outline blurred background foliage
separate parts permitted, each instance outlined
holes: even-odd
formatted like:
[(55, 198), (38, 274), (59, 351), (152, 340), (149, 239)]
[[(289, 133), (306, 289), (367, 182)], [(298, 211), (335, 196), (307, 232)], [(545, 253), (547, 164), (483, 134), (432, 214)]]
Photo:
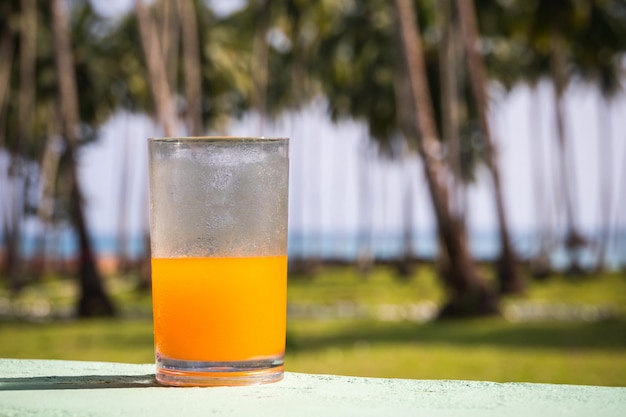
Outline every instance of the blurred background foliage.
[[(84, 199), (76, 176), (77, 150), (98, 139), (102, 126), (119, 111), (148, 115), (165, 135), (195, 135), (225, 131), (230, 121), (251, 113), (259, 114), (260, 127), (286, 113), (303, 111), (314, 101), (322, 100), (332, 121), (357, 120), (367, 124), (368, 135), (384, 156), (396, 161), (418, 153), (435, 210), (440, 251), (434, 259), (416, 259), (409, 246), (402, 257), (382, 261), (365, 249), (353, 260), (295, 257), (290, 262), (290, 315), (296, 322), (327, 313), (337, 319), (342, 304), (348, 319), (379, 323), (381, 305), (414, 305), (415, 321), (452, 317), (498, 316), (506, 318), (467, 324), (477, 335), (489, 328), (509, 328), (512, 311), (550, 321), (560, 315), (611, 322), (573, 337), (578, 327), (568, 324), (560, 330), (574, 339), (550, 346), (585, 351), (588, 337), (611, 336), (601, 352), (616, 351), (618, 375), (606, 383), (623, 385), (625, 365), (623, 329), (624, 258), (618, 271), (606, 271), (606, 254), (614, 231), (618, 201), (626, 201), (625, 182), (613, 175), (614, 140), (606, 129), (598, 148), (602, 161), (599, 187), (602, 224), (591, 250), (594, 260), (591, 267), (581, 265), (581, 250), (590, 248), (591, 237), (583, 235), (576, 212), (576, 182), (585, 169), (574, 164), (562, 95), (573, 81), (590, 84), (600, 92), (605, 110), (622, 91), (626, 37), (626, 0), (478, 0), (472, 1), (248, 0), (227, 14), (213, 2), (198, 0), (131, 1), (125, 10), (110, 16), (103, 2), (80, 0), (1, 0), (0, 7), (0, 137), (1, 255), (0, 332), (10, 337), (23, 325), (12, 320), (23, 318), (149, 315), (149, 249), (134, 259), (117, 258), (116, 269), (103, 274), (84, 216)], [(547, 230), (539, 230), (539, 247), (529, 259), (521, 259), (511, 244), (506, 212), (498, 209), (499, 256), (490, 265), (475, 262), (468, 248), (466, 188), (480, 167), (486, 167), (492, 177), (494, 205), (502, 206), (497, 154), (487, 119), (490, 89), (496, 87), (509, 91), (521, 84), (533, 87), (546, 80), (553, 86), (555, 136), (541, 139), (555, 142), (560, 150), (553, 160), (565, 233), (557, 246)], [(47, 232), (71, 226), (81, 238), (74, 262), (61, 261), (45, 253), (43, 243)], [(306, 362), (297, 351), (318, 337), (333, 345), (325, 332), (344, 332), (337, 323), (325, 325), (305, 324), (291, 332), (294, 365)], [(534, 178), (537, 213), (546, 209), (545, 167), (537, 165), (528, 168)], [(551, 268), (550, 255), (556, 246), (567, 248), (566, 279)], [(21, 249), (34, 221), (38, 231), (36, 254), (26, 257)], [(397, 333), (416, 335), (402, 341), (419, 344), (419, 333), (446, 331), (401, 325)], [(559, 306), (563, 301), (585, 306), (585, 291), (602, 295), (590, 303), (598, 310)], [(42, 343), (25, 339), (9, 356), (42, 354), (24, 347)], [(546, 298), (556, 308), (542, 308), (542, 291), (555, 283), (559, 289)], [(608, 126), (610, 111), (599, 112), (599, 126)], [(545, 337), (524, 325), (530, 339)], [(71, 357), (77, 353), (71, 350), (47, 356)], [(62, 323), (41, 340), (64, 331)], [(535, 146), (535, 162), (544, 158)], [(487, 346), (502, 338), (483, 339)], [(144, 333), (141, 346), (151, 339)]]

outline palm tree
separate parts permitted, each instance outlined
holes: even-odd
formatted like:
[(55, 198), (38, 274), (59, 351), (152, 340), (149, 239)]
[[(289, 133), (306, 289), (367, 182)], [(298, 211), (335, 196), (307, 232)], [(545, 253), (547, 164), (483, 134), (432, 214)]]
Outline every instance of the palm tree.
[[(410, 148), (415, 149), (417, 126), (410, 121), (415, 113), (413, 104), (406, 104), (415, 99), (412, 94), (400, 94), (411, 90), (402, 87), (404, 82), (398, 74), (406, 71), (400, 63), (401, 57), (397, 50), (397, 37), (392, 10), (386, 1), (374, 1), (352, 6), (334, 4), (337, 9), (324, 20), (316, 22), (320, 40), (309, 43), (309, 50), (328, 59), (318, 60), (309, 67), (310, 79), (319, 84), (328, 100), (330, 116), (335, 120), (344, 117), (366, 120), (370, 135), (378, 141), (383, 152), (388, 152), (400, 131), (410, 140)], [(495, 311), (495, 305), (475, 282), (480, 280), (472, 267), (464, 268), (471, 263), (464, 238), (450, 238), (461, 226), (461, 221), (453, 219), (453, 223), (445, 223), (442, 227), (445, 231), (454, 262), (461, 262), (445, 273), (455, 281), (461, 275), (461, 283), (454, 284), (463, 291), (467, 288), (474, 300), (482, 299), (488, 307), (482, 311)], [(292, 57), (298, 56), (293, 46), (288, 53), (282, 55), (281, 63), (293, 63)], [(283, 65), (271, 70), (279, 81), (282, 69), (290, 65)], [(274, 90), (270, 82), (268, 97), (274, 97), (274, 91), (280, 93), (280, 89)], [(461, 295), (455, 295), (456, 307), (462, 304)], [(463, 279), (469, 276), (473, 284), (464, 285)], [(401, 115), (401, 109), (409, 110), (407, 118)], [(439, 141), (433, 140), (428, 145), (439, 147)], [(273, 58), (281, 55), (270, 53), (270, 66)], [(300, 44), (290, 37), (292, 46)], [(446, 188), (444, 206), (448, 206)], [(452, 217), (446, 211), (444, 221)], [(439, 164), (435, 158), (431, 158), (432, 164)], [(431, 49), (429, 53), (431, 64), (433, 55)], [(452, 313), (455, 307), (446, 310)], [(280, 103), (271, 99), (270, 103)], [(470, 271), (465, 275), (460, 271)], [(441, 168), (440, 173), (447, 172)]]
[(34, 3), (27, 1), (20, 3), (16, 1), (10, 2), (6, 1), (0, 5), (0, 76), (0, 149), (8, 159), (7, 170), (0, 176), (2, 191), (2, 218), (5, 249), (3, 269), (12, 282), (11, 286), (16, 289), (22, 279), (22, 274), (17, 271), (22, 222), (26, 215), (24, 208), (28, 205), (23, 196), (27, 195), (26, 188), (32, 181), (28, 168), (36, 157), (37, 143), (33, 140), (35, 135), (34, 100), (34, 68), (37, 26), (37, 10)]
[(371, 183), (372, 159), (369, 138), (364, 137), (358, 150), (357, 165), (358, 191), (357, 189), (358, 201), (357, 207), (358, 211), (357, 234), (356, 238), (357, 252), (357, 267), (362, 278), (367, 278), (372, 269), (374, 261), (374, 255), (372, 245), (372, 200)]
[[(529, 83), (534, 88), (547, 71), (547, 59), (539, 59), (528, 45), (528, 34), (535, 20), (531, 11), (536, 4), (528, 1), (495, 2), (487, 0), (476, 0), (475, 12), (478, 16), (481, 34), (481, 53), (478, 58), (485, 61), (484, 69), (478, 72), (488, 73), (490, 78), (509, 90), (519, 81)], [(532, 172), (535, 196), (534, 201), (537, 213), (536, 222), (547, 227), (540, 228), (539, 241), (540, 248), (531, 260), (531, 269), (538, 275), (545, 275), (548, 271), (550, 240), (550, 225), (546, 223), (546, 212), (549, 211), (548, 200), (544, 197), (545, 179), (543, 173), (543, 157), (538, 120), (540, 120), (539, 108), (534, 101), (531, 105), (530, 122), (533, 140), (528, 142), (533, 155), (531, 159), (532, 165), (528, 172)], [(524, 287), (517, 270), (514, 271), (514, 279), (509, 285), (502, 280), (507, 278), (506, 268), (501, 268), (515, 260), (499, 261), (499, 273), (501, 289), (514, 286)], [(500, 225), (507, 221), (501, 217), (503, 210), (498, 191), (499, 175), (497, 172), (494, 178), (494, 195)], [(495, 153), (494, 145), (489, 138), (485, 143), (488, 149), (487, 166), (492, 171), (490, 161)], [(501, 258), (510, 258), (507, 253), (512, 253), (511, 243), (502, 245)], [(467, 51), (475, 52), (477, 43), (464, 36)], [(500, 227), (500, 240), (504, 242), (511, 239), (503, 238), (506, 232)], [(458, 2), (459, 8), (470, 9), (470, 4)], [(482, 115), (479, 119), (484, 127), (486, 120)], [(470, 71), (477, 73), (476, 65)], [(476, 76), (472, 85), (477, 86)], [(473, 14), (470, 10), (463, 14)]]
[(451, 216), (448, 203), (448, 194), (445, 182), (447, 174), (437, 155), (437, 151), (440, 147), (428, 84), (420, 34), (414, 9), (411, 0), (396, 0), (395, 4), (402, 38), (402, 49), (410, 78), (410, 85), (416, 107), (416, 129), (419, 133), (418, 145), (437, 221), (439, 233), (447, 257), (442, 277), (450, 293), (451, 299), (441, 312), (442, 316), (451, 315), (468, 315), (493, 314), (498, 311), (497, 298), (477, 273), (459, 227), (458, 220)]
[(163, 56), (162, 47), (159, 43), (159, 36), (153, 19), (150, 10), (145, 7), (142, 0), (135, 0), (135, 8), (142, 46), (146, 60), (146, 64), (150, 81), (149, 85), (152, 93), (153, 101), (156, 111), (157, 119), (162, 126), (166, 136), (176, 136), (179, 132), (177, 117), (174, 99), (167, 75), (165, 61)]
[(576, 187), (576, 170), (573, 155), (566, 131), (566, 123), (563, 105), (563, 97), (568, 81), (568, 76), (566, 72), (566, 52), (565, 35), (555, 27), (551, 33), (550, 61), (554, 86), (555, 119), (557, 131), (556, 137), (559, 150), (559, 160), (562, 200), (565, 207), (566, 223), (566, 229), (565, 246), (570, 255), (570, 261), (569, 272), (574, 273), (582, 272), (577, 253), (580, 247), (586, 245), (586, 240), (579, 231), (576, 205), (577, 205), (575, 193)]
[[(4, 195), (8, 197), (3, 202), (2, 212), (3, 216), (2, 221), (3, 240), (5, 248), (2, 268), (4, 273), (9, 277), (10, 285), (13, 291), (17, 291), (20, 285), (17, 271), (18, 265), (21, 218), (21, 212), (18, 197), (20, 193), (17, 189), (16, 172), (15, 167), (19, 158), (12, 152), (10, 156), (10, 160), (6, 175), (6, 184), (0, 184), (6, 188)], [(0, 139), (1, 137), (0, 148), (5, 150), (9, 147), (8, 139), (11, 135), (5, 134), (10, 104), (11, 76), (14, 60), (14, 45), (15, 35), (12, 29), (11, 21), (14, 16), (14, 8), (11, 3), (5, 2), (0, 7), (1, 14), (0, 51), (4, 59), (0, 60)]]
[(185, 94), (186, 104), (185, 108), (186, 112), (187, 129), (190, 134), (196, 136), (201, 135), (203, 130), (201, 93), (202, 89), (200, 49), (200, 44), (197, 20), (196, 8), (193, 2), (181, 0), (177, 0), (178, 12), (180, 14), (182, 38), (183, 60), (184, 64), (183, 66), (185, 82)]
[[(20, 204), (8, 213), (12, 216), (8, 229), (14, 243), (18, 241), (22, 218), (38, 213), (45, 222), (62, 218), (62, 205), (49, 204), (53, 198), (59, 202), (69, 194), (58, 193), (54, 196), (54, 184), (61, 181), (57, 167), (72, 157), (61, 160), (57, 152), (51, 152), (51, 140), (62, 130), (57, 128), (59, 98), (64, 100), (64, 108), (68, 107), (67, 99), (60, 94), (60, 82), (63, 77), (63, 90), (67, 87), (67, 74), (61, 77), (54, 64), (56, 57), (60, 67), (71, 70), (70, 79), (74, 73), (83, 80), (88, 79), (91, 60), (85, 54), (75, 63), (72, 59), (60, 58), (61, 53), (68, 50), (68, 44), (63, 50), (55, 48), (52, 42), (40, 42), (58, 35), (58, 20), (50, 18), (58, 15), (50, 13), (50, 4), (29, 1), (19, 2), (3, 2), (3, 17), (15, 24), (2, 26), (3, 39), (13, 38), (11, 44), (15, 46), (15, 56), (20, 58), (18, 70), (8, 73), (0, 72), (12, 78), (0, 101), (0, 118), (2, 122), (1, 147), (13, 162), (12, 177), (6, 184), (21, 196), (34, 195), (30, 187), (42, 185), (43, 195), (39, 202), (31, 198), (10, 199)], [(86, 247), (81, 247), (83, 253), (79, 278), (82, 290), (78, 309), (89, 309), (92, 305), (95, 311), (106, 303), (98, 273), (90, 270), (96, 264), (88, 241)], [(80, 139), (86, 141), (93, 137), (87, 126), (94, 126), (106, 113), (105, 108), (92, 105), (76, 107), (84, 122)], [(77, 7), (76, 24), (71, 30), (83, 30), (89, 15), (88, 7)], [(75, 219), (82, 243), (87, 239), (81, 239), (86, 233), (84, 219)], [(79, 94), (86, 96), (97, 94), (97, 89), (81, 89)], [(9, 68), (13, 59), (7, 59), (8, 63), (1, 68)], [(72, 130), (74, 136), (79, 134), (76, 124)], [(69, 30), (66, 23), (60, 31)], [(20, 271), (18, 279), (22, 279), (25, 275)], [(9, 250), (17, 246), (8, 244)], [(66, 42), (69, 33), (63, 35)]]
[[(579, 228), (577, 216), (577, 181), (576, 176), (577, 172), (570, 143), (568, 137), (566, 115), (563, 108), (563, 96), (572, 76), (580, 67), (577, 55), (584, 51), (597, 51), (602, 46), (589, 41), (594, 37), (588, 35), (597, 31), (589, 26), (590, 11), (594, 9), (595, 0), (580, 2), (568, 0), (560, 0), (548, 2), (517, 2), (519, 17), (518, 21), (524, 23), (516, 27), (518, 34), (522, 33), (526, 41), (524, 59), (520, 66), (526, 79), (532, 81), (542, 74), (550, 77), (554, 87), (554, 107), (556, 131), (556, 141), (558, 149), (558, 170), (555, 174), (559, 181), (555, 186), (565, 211), (565, 245), (570, 257), (569, 272), (583, 272), (578, 255), (579, 249), (587, 244)], [(610, 42), (610, 38), (604, 37), (606, 42)]]
[(253, 69), (253, 74), (252, 78), (254, 86), (251, 102), (252, 109), (258, 112), (259, 122), (258, 132), (262, 134), (265, 126), (264, 121), (267, 115), (267, 99), (269, 76), (269, 56), (270, 48), (267, 40), (271, 17), (271, 1), (263, 0), (258, 0), (258, 10), (255, 17), (255, 29), (253, 39), (251, 68)]
[(83, 198), (77, 173), (75, 155), (79, 139), (79, 111), (73, 57), (69, 39), (69, 26), (66, 11), (61, 0), (53, 0), (51, 4), (52, 18), (52, 30), (54, 38), (58, 83), (63, 135), (67, 146), (69, 165), (69, 179), (71, 194), (73, 217), (78, 234), (80, 249), (80, 257), (79, 278), (81, 290), (78, 307), (78, 313), (80, 317), (111, 315), (115, 315), (115, 309), (112, 302), (104, 290), (101, 277), (97, 266), (88, 231), (83, 208)]
[(181, 25), (179, 11), (177, 5), (177, 0), (161, 0), (155, 3), (149, 8), (152, 24), (159, 29), (153, 34), (157, 35), (155, 44), (159, 46), (160, 54), (162, 58), (168, 84), (174, 92), (178, 84), (179, 60), (181, 49)]
[[(604, 95), (609, 98), (618, 88), (620, 58), (626, 46), (624, 12), (626, 7), (622, 1), (596, 0), (513, 1), (509, 2), (493, 2), (477, 0), (480, 4), (479, 12), (487, 17), (483, 20), (489, 23), (491, 41), (506, 43), (506, 48), (493, 48), (488, 57), (493, 76), (509, 88), (520, 81), (534, 86), (543, 78), (550, 78), (553, 84), (555, 123), (557, 132), (555, 136), (558, 153), (555, 173), (554, 195), (564, 210), (566, 226), (565, 246), (570, 256), (569, 271), (581, 271), (577, 252), (586, 242), (580, 231), (577, 218), (576, 192), (577, 188), (576, 169), (568, 136), (566, 115), (563, 108), (563, 96), (572, 78), (577, 75), (584, 81), (593, 81)], [(607, 188), (609, 184), (602, 179), (601, 213), (604, 219), (610, 203)], [(543, 242), (539, 255), (545, 259), (550, 244)], [(600, 177), (606, 177), (611, 165), (604, 162), (600, 164), (604, 171)], [(598, 144), (603, 147), (601, 153), (610, 152), (609, 146)], [(600, 243), (598, 250), (600, 256), (606, 243)], [(533, 146), (533, 152), (539, 152), (540, 148)], [(608, 238), (605, 234), (600, 240), (606, 242)], [(609, 230), (606, 223), (602, 229)], [(534, 163), (539, 160), (535, 156)]]
[(462, 38), (464, 42), (468, 69), (470, 74), (471, 85), (476, 103), (482, 132), (488, 149), (486, 164), (492, 177), (501, 249), (500, 257), (498, 263), (498, 279), (500, 286), (500, 291), (505, 294), (518, 293), (523, 291), (524, 285), (517, 270), (515, 254), (511, 242), (508, 224), (505, 211), (500, 178), (500, 172), (497, 162), (495, 147), (487, 117), (487, 108), (488, 104), (486, 78), (483, 60), (480, 54), (477, 50), (479, 37), (473, 0), (457, 0), (456, 4), (458, 9)]
[(546, 173), (544, 161), (544, 138), (542, 134), (542, 123), (543, 125), (541, 102), (537, 87), (534, 86), (529, 104), (529, 124), (531, 128), (531, 135), (533, 139), (528, 141), (531, 157), (531, 169), (533, 180), (533, 186), (535, 213), (534, 215), (535, 227), (538, 232), (538, 248), (530, 260), (530, 271), (534, 278), (541, 279), (547, 278), (551, 274), (550, 254), (553, 243), (553, 219), (551, 207), (549, 203), (547, 187), (545, 183)]
[[(613, 154), (610, 105), (612, 100), (622, 89), (620, 76), (623, 71), (621, 60), (626, 49), (626, 32), (624, 15), (619, 13), (619, 6), (603, 0), (590, 0), (586, 16), (586, 24), (576, 34), (571, 42), (579, 47), (573, 48), (572, 57), (575, 67), (574, 71), (584, 80), (596, 85), (600, 93), (597, 108), (598, 131), (599, 201), (598, 199), (599, 231), (595, 270), (599, 272), (605, 269), (606, 254), (611, 236), (613, 216), (613, 167), (612, 158)], [(622, 13), (626, 8), (626, 4), (621, 4)]]
[[(177, 65), (171, 66), (166, 65), (178, 59), (177, 54), (168, 55), (171, 50), (178, 50), (177, 45), (168, 42), (171, 30), (157, 30), (157, 25), (150, 9), (146, 8), (142, 0), (135, 0), (135, 13), (149, 80), (149, 88), (152, 95), (152, 101), (156, 115), (156, 119), (163, 129), (165, 136), (173, 137), (180, 134), (179, 128), (178, 117), (175, 107), (174, 90), (177, 86), (171, 84), (175, 78)], [(139, 286), (140, 290), (149, 288), (151, 281), (151, 249), (149, 243), (148, 230), (144, 235), (145, 249), (141, 270), (142, 274)], [(165, 0), (162, 4), (168, 4), (169, 0)], [(172, 68), (169, 74), (167, 68)]]
[(457, 26), (454, 22), (452, 4), (450, 0), (441, 0), (437, 2), (438, 24), (442, 31), (440, 45), (438, 49), (439, 59), (439, 69), (441, 82), (442, 136), (443, 141), (448, 144), (448, 163), (453, 174), (450, 186), (451, 190), (450, 197), (451, 210), (457, 217), (462, 218), (465, 209), (462, 205), (462, 190), (464, 186), (462, 171), (460, 130), (461, 126), (460, 111), (460, 78), (458, 73), (460, 52), (458, 46), (460, 40)]
[[(23, 142), (29, 140), (32, 136), (31, 130), (35, 120), (35, 86), (37, 43), (37, 5), (35, 0), (26, 0), (21, 3), (22, 8), (20, 30), (20, 71), (18, 103), (18, 118), (20, 141)], [(37, 265), (36, 272), (39, 275), (42, 271), (44, 259), (45, 248), (43, 233), (37, 238), (36, 261), (31, 263)]]

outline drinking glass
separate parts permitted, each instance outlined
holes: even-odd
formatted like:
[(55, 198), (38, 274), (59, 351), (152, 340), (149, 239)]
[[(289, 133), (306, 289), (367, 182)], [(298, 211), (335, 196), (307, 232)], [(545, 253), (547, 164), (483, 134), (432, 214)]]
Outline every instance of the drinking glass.
[(246, 385), (282, 380), (286, 329), (288, 178), (288, 156), (289, 140), (285, 138), (243, 137), (173, 137), (149, 139), (150, 219), (153, 309), (156, 367), (156, 378), (161, 384), (182, 386), (231, 385)]

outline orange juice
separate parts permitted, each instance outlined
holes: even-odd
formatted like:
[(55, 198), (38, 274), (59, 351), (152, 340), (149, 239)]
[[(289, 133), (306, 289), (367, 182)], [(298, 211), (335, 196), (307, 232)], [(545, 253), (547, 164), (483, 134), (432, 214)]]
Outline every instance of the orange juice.
[(240, 361), (283, 354), (285, 347), (287, 256), (216, 258), (152, 258), (152, 278), (155, 343), (158, 354), (173, 359), (195, 361)]

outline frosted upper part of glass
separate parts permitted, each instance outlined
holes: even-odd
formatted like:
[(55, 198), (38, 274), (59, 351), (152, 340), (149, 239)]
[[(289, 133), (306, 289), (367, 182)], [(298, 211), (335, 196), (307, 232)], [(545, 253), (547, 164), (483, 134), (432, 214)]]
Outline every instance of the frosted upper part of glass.
[(151, 248), (153, 257), (229, 257), (286, 255), (287, 248), (288, 186), (288, 139), (255, 139), (243, 138), (201, 139), (195, 138), (191, 140), (153, 139), (149, 140), (150, 174)]

